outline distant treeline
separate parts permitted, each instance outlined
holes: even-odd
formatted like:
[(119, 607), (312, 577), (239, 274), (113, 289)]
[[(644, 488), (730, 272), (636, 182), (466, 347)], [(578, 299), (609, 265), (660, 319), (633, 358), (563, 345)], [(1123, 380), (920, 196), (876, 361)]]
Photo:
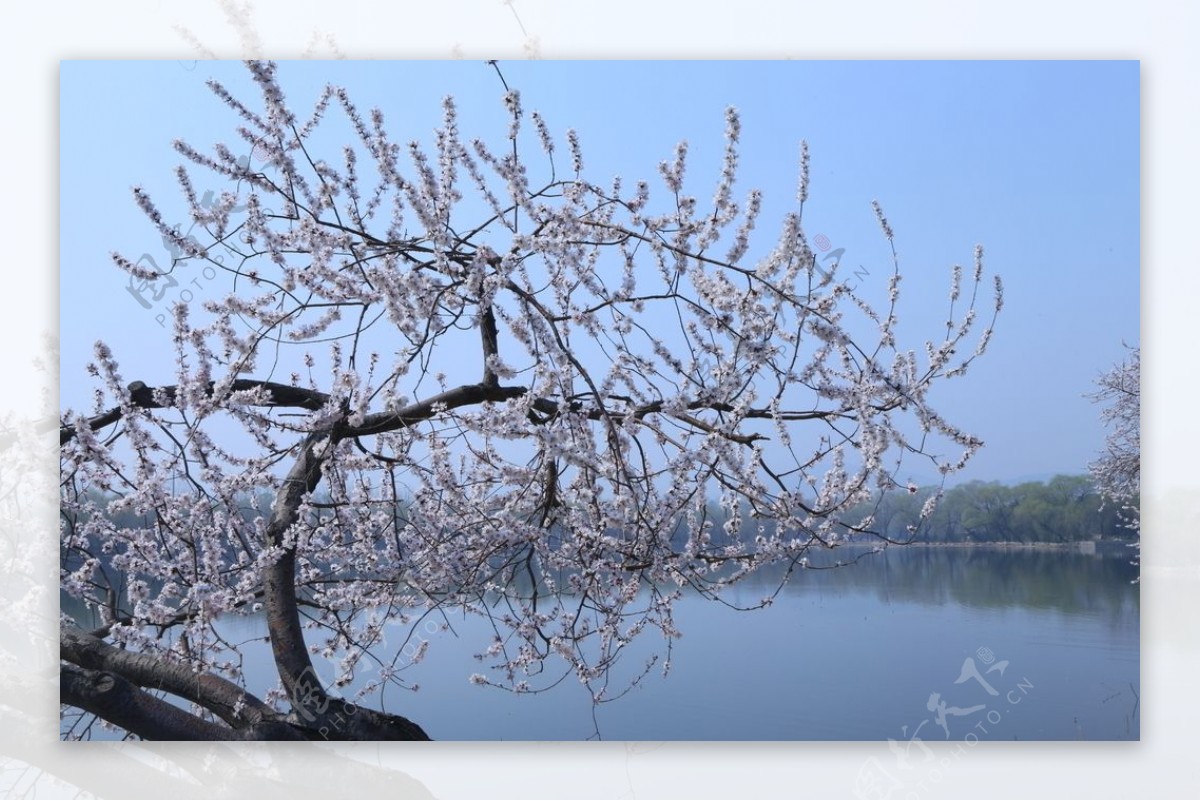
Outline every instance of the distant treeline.
[[(1027, 482), (1011, 486), (998, 482), (973, 481), (945, 490), (932, 516), (919, 526), (914, 538), (908, 527), (918, 525), (922, 506), (937, 489), (933, 487), (888, 492), (842, 516), (843, 521), (854, 524), (872, 514), (871, 530), (895, 541), (966, 543), (970, 542), (1065, 543), (1084, 541), (1132, 541), (1136, 538), (1124, 526), (1118, 505), (1102, 500), (1089, 477), (1059, 475), (1047, 482)], [(267, 490), (243, 495), (233, 513), (247, 521), (268, 515), (273, 498)], [(741, 518), (737, 539), (752, 543), (757, 533), (775, 534), (775, 521), (755, 519), (746, 512)], [(725, 528), (726, 515), (717, 504), (709, 504), (708, 517), (712, 524), (712, 543), (718, 546), (734, 542)], [(154, 516), (124, 511), (105, 515), (119, 528), (155, 527)], [(689, 536), (682, 524), (668, 534), (673, 547), (682, 548)], [(842, 541), (872, 541), (876, 538), (842, 528)], [(102, 506), (117, 496), (93, 492), (93, 496)], [(409, 515), (408, 503), (401, 503), (397, 509), (399, 519)], [(553, 526), (549, 537), (561, 535)], [(321, 517), (333, 514), (326, 508)], [(317, 498), (318, 505), (328, 498)]]
[[(1023, 542), (1062, 543), (1083, 541), (1112, 540), (1131, 541), (1135, 536), (1123, 525), (1120, 507), (1100, 496), (1089, 476), (1059, 475), (1047, 482), (1032, 481), (1015, 485), (975, 480), (946, 490), (933, 515), (920, 526), (916, 542)], [(862, 505), (857, 511), (865, 515), (874, 510), (874, 529), (892, 539), (908, 540), (908, 527), (918, 524), (922, 506), (935, 489), (927, 487), (913, 492), (902, 490), (886, 493), (875, 502)]]

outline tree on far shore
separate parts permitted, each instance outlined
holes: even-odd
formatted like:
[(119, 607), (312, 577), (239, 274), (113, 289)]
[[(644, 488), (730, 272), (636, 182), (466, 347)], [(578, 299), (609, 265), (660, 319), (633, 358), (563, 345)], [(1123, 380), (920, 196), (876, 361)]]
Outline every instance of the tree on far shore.
[(1088, 466), (1100, 491), (1121, 509), (1129, 528), (1140, 536), (1140, 347), (1129, 347), (1129, 356), (1097, 379), (1097, 389), (1086, 397), (1102, 406), (1100, 416), (1108, 431), (1103, 453)]

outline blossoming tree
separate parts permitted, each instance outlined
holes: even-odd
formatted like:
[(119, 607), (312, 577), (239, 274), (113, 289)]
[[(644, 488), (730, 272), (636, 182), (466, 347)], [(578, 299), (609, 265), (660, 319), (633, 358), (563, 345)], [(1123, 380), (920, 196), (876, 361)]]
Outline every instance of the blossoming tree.
[(1086, 397), (1102, 405), (1101, 418), (1108, 429), (1104, 452), (1088, 466), (1098, 489), (1106, 498), (1121, 506), (1128, 526), (1135, 531), (1140, 531), (1140, 347), (1132, 347), (1128, 358), (1101, 375), (1096, 382), (1097, 389)]
[[(819, 269), (801, 225), (809, 190), (807, 146), (801, 145), (797, 203), (761, 244), (761, 192), (735, 199), (740, 121), (728, 110), (722, 171), (708, 203), (687, 192), (685, 142), (647, 181), (590, 180), (578, 134), (555, 138), (547, 121), (504, 84), (507, 137), (496, 143), (461, 138), (451, 98), (432, 149), (394, 142), (378, 109), (363, 115), (344, 90), (330, 86), (307, 117), (290, 108), (273, 63), (248, 64), (262, 98), (253, 105), (211, 82), (215, 95), (240, 118), (236, 142), (203, 152), (180, 140), (178, 179), (203, 243), (169, 225), (145, 190), (133, 195), (158, 230), (185, 254), (229, 275), (234, 291), (199, 308), (173, 309), (174, 366), (130, 383), (106, 344), (95, 347), (95, 409), (64, 412), (61, 431), (61, 574), (63, 590), (98, 616), (99, 629), (63, 615), (61, 695), (68, 714), (95, 715), (141, 737), (181, 739), (425, 739), (421, 726), (379, 706), (386, 686), (412, 687), (407, 671), (429, 644), (402, 652), (406, 633), (450, 609), (487, 619), (494, 636), (478, 645), (483, 672), (462, 678), (519, 692), (540, 692), (573, 673), (598, 702), (614, 698), (662, 659), (640, 656), (635, 671), (614, 671), (633, 639), (652, 629), (674, 638), (673, 605), (685, 592), (712, 597), (766, 566), (781, 585), (806, 567), (808, 551), (872, 532), (872, 518), (848, 511), (898, 482), (902, 459), (923, 459), (946, 474), (960, 468), (981, 445), (930, 406), (930, 389), (963, 373), (986, 346), (1001, 299), (1000, 284), (975, 337), (983, 255), (977, 248), (973, 276), (951, 271), (948, 324), (918, 352), (897, 343), (900, 276), (894, 256), (886, 302), (875, 308), (832, 271)], [(235, 614), (261, 622), (280, 682), (248, 687), (238, 647), (222, 636), (216, 621)], [(189, 171), (200, 169), (229, 185), (216, 202), (200, 203)], [(317, 152), (322, 131), (340, 123), (350, 136), (340, 152)], [(146, 282), (159, 276), (114, 253), (115, 265)], [(264, 157), (261, 170), (234, 156), (251, 146)], [(337, 665), (326, 680), (313, 667), (317, 655)]]

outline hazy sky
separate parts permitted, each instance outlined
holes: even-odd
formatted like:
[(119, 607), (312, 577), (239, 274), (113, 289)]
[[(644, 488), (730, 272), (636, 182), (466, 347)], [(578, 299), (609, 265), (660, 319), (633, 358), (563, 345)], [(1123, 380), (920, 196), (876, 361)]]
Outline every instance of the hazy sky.
[[(889, 252), (869, 205), (878, 198), (895, 231), (902, 271), (901, 336), (917, 348), (943, 332), (951, 265), (970, 267), (975, 243), (985, 245), (985, 267), (1004, 276), (1007, 302), (988, 352), (968, 373), (932, 398), (948, 418), (987, 442), (961, 478), (1003, 479), (1083, 471), (1104, 440), (1097, 409), (1084, 397), (1098, 374), (1125, 356), (1122, 343), (1139, 344), (1139, 66), (1131, 62), (521, 62), (501, 64), (508, 83), (521, 91), (525, 110), (540, 110), (555, 133), (578, 129), (592, 180), (607, 174), (656, 181), (656, 167), (683, 137), (689, 140), (691, 192), (707, 202), (719, 167), (725, 106), (741, 110), (743, 169), (735, 195), (759, 186), (767, 197), (759, 233), (789, 205), (796, 191), (798, 142), (809, 141), (812, 163), (811, 195), (803, 218), (810, 241), (822, 234), (856, 273), (861, 290), (879, 297), (890, 271)], [(170, 142), (181, 137), (206, 152), (219, 140), (235, 144), (236, 116), (204, 87), (210, 76), (236, 90), (250, 87), (240, 62), (64, 62), (61, 71), (61, 406), (88, 408), (92, 385), (83, 370), (99, 337), (114, 349), (126, 381), (172, 382), (170, 338), (160, 320), (174, 300), (218, 298), (225, 286), (190, 263), (177, 268), (179, 283), (158, 299), (129, 292), (130, 282), (108, 259), (114, 249), (135, 260), (148, 253), (161, 268), (172, 260), (156, 232), (133, 202), (129, 189), (137, 182), (188, 229), (172, 170), (180, 160)], [(382, 106), (394, 138), (427, 140), (440, 119), (440, 97), (455, 95), (464, 137), (503, 131), (502, 88), (494, 71), (482, 62), (284, 62), (279, 73), (288, 99), (305, 112), (328, 81), (346, 86), (360, 107)], [(197, 191), (226, 188), (195, 172)]]

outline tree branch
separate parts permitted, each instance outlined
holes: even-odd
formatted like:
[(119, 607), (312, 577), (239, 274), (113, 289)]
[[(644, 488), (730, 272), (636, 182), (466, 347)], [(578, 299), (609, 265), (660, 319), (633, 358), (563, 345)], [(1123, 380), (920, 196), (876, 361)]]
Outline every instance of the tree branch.
[(525, 387), (482, 384), (464, 385), (392, 412), (384, 412), (367, 415), (361, 424), (354, 426), (345, 426), (339, 433), (344, 437), (367, 436), (401, 429), (430, 418), (441, 411), (487, 402), (501, 402), (524, 396), (529, 390)]
[(401, 716), (357, 708), (352, 704), (329, 696), (316, 675), (304, 640), (296, 594), (296, 543), (287, 539), (287, 531), (297, 522), (302, 501), (317, 488), (322, 476), (322, 466), (339, 439), (349, 435), (340, 423), (331, 430), (311, 433), (305, 440), (299, 457), (278, 491), (266, 532), (268, 546), (281, 549), (280, 558), (265, 569), (263, 586), (271, 646), (278, 673), (289, 694), (295, 715), (306, 729), (322, 739), (339, 740), (429, 740), (428, 735), (416, 724)]
[(483, 311), (480, 321), (480, 328), (484, 361), (483, 386), (490, 388), (498, 388), (498, 378), (491, 364), (492, 357), (498, 357), (498, 332), (494, 311), (489, 307)]
[(153, 740), (227, 740), (240, 739), (233, 729), (209, 722), (137, 688), (134, 684), (116, 673), (82, 668), (64, 663), (60, 668), (61, 702), (80, 708), (146, 739)]
[[(228, 391), (233, 392), (264, 388), (269, 392), (270, 398), (264, 405), (272, 407), (278, 406), (303, 408), (315, 411), (323, 407), (329, 398), (326, 394), (303, 388), (267, 381), (248, 379), (236, 379)], [(150, 387), (141, 381), (134, 381), (128, 385), (131, 403), (136, 407), (148, 409), (172, 407), (179, 391), (176, 385), (160, 387), (168, 402), (162, 404), (155, 400), (156, 388)], [(94, 431), (114, 424), (122, 418), (123, 412), (119, 406), (90, 419), (87, 425)], [(60, 425), (60, 448), (76, 436), (75, 425)], [(214, 394), (216, 382), (208, 382), (207, 393), (210, 398)]]
[(321, 465), (333, 444), (329, 432), (314, 432), (305, 439), (299, 456), (277, 493), (266, 530), (267, 546), (281, 549), (281, 556), (264, 570), (264, 598), (272, 650), (281, 680), (293, 699), (304, 696), (314, 674), (301, 627), (295, 589), (295, 542), (288, 543), (286, 533), (297, 521), (299, 508), (305, 495), (312, 493), (319, 483), (322, 474)]
[(116, 673), (138, 686), (161, 689), (197, 704), (213, 712), (235, 728), (245, 728), (251, 725), (276, 718), (277, 714), (270, 706), (231, 682), (211, 674), (194, 672), (188, 665), (168, 661), (154, 654), (119, 649), (74, 626), (63, 626), (60, 630), (60, 658), (83, 668)]

